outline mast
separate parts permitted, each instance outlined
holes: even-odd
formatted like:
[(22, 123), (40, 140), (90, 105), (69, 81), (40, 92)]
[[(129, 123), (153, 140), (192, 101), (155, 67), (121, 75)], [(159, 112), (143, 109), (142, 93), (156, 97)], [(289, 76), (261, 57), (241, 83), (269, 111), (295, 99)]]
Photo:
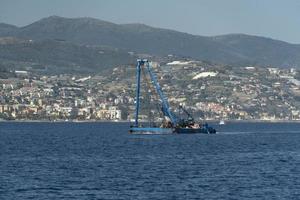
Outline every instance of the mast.
[(135, 122), (134, 126), (137, 127), (138, 127), (138, 118), (139, 112), (140, 96), (140, 81), (141, 77), (140, 79), (141, 73), (141, 65), (143, 65), (145, 61), (140, 59), (137, 60), (136, 73), (136, 103), (135, 118)]

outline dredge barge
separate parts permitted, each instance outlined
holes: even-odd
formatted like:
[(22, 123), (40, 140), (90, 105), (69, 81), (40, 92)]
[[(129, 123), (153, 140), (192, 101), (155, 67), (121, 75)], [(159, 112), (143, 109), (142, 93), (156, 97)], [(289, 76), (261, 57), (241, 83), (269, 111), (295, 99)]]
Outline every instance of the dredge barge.
[[(138, 59), (136, 69), (136, 88), (135, 111), (135, 115), (134, 124), (130, 126), (129, 133), (148, 134), (170, 134), (174, 133), (179, 134), (194, 134), (198, 133), (209, 134), (213, 134), (217, 131), (206, 123), (200, 123), (196, 122), (190, 113), (181, 106), (179, 108), (188, 118), (183, 118), (178, 116), (172, 112), (169, 105), (168, 100), (165, 96), (157, 80), (157, 78), (152, 69), (151, 64), (148, 60), (144, 59)], [(158, 123), (149, 120), (149, 123), (144, 123), (139, 121), (140, 108), (141, 104), (141, 75), (143, 74), (147, 83), (144, 84), (148, 84), (148, 90), (146, 90), (146, 94), (149, 95), (146, 100), (151, 103), (151, 98), (149, 94), (152, 91), (154, 91), (158, 97), (158, 101), (160, 105), (156, 105), (158, 110), (162, 117), (162, 122)], [(149, 112), (149, 116), (154, 113)], [(148, 73), (148, 79), (146, 78)]]

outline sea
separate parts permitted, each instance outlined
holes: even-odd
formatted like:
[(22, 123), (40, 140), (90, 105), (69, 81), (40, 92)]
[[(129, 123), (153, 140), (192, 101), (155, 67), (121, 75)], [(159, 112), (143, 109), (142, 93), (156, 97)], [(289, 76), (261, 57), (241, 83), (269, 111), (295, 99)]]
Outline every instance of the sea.
[(129, 123), (107, 123), (103, 122), (95, 123), (62, 123), (0, 122), (0, 200), (50, 199), (138, 199), (245, 199), (253, 200), (262, 199), (300, 199), (300, 123), (280, 123), (228, 122), (224, 125), (212, 124), (217, 130), (219, 134), (209, 135), (204, 134), (184, 135), (133, 135), (128, 133)]

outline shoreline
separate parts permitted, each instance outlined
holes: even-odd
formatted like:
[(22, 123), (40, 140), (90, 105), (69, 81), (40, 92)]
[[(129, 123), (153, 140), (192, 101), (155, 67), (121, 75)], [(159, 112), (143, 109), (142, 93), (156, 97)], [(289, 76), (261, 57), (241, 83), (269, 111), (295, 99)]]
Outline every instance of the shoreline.
[[(47, 120), (4, 120), (0, 119), (0, 123), (45, 123), (129, 123), (132, 121), (128, 120), (67, 120), (69, 121), (61, 120), (57, 120), (53, 121)], [(300, 123), (300, 120), (264, 120), (256, 119), (252, 119), (250, 120), (222, 120), (225, 122), (225, 126), (228, 123)], [(217, 123), (221, 120), (205, 120), (206, 122), (211, 123)]]
[(123, 123), (127, 122), (129, 123), (131, 121), (125, 120), (67, 120), (69, 121), (61, 120), (53, 120), (55, 121), (47, 120), (0, 120), (0, 123), (7, 123), (11, 122), (22, 123), (22, 122), (27, 123), (108, 123), (106, 122), (115, 123)]

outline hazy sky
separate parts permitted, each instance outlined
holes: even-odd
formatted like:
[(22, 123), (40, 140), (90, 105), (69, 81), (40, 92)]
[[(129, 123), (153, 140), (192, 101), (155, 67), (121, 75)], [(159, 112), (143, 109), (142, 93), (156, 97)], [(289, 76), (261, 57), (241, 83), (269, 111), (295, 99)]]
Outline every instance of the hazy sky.
[(0, 22), (8, 23), (20, 26), (24, 26), (41, 18), (53, 15), (57, 15), (67, 17), (91, 17), (118, 23), (144, 23), (152, 26), (172, 29), (199, 35), (217, 35), (231, 33), (243, 33), (264, 36), (300, 44), (300, 0), (0, 0)]

